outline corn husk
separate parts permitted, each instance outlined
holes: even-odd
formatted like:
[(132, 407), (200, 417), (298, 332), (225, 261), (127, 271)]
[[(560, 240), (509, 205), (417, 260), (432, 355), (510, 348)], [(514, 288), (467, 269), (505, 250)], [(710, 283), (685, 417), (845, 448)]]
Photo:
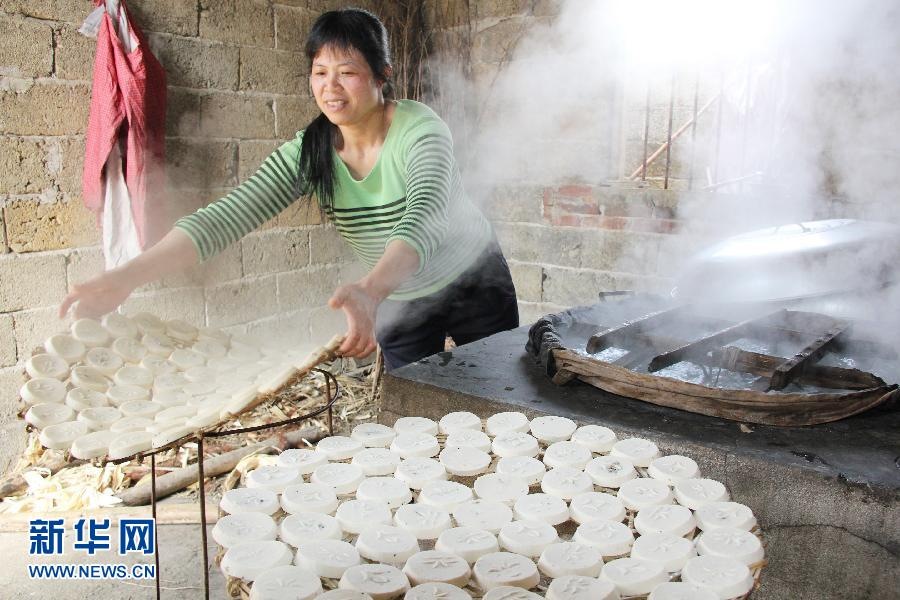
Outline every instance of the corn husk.
[(122, 502), (114, 494), (127, 487), (125, 467), (121, 465), (107, 465), (101, 468), (90, 464), (68, 468), (51, 475), (47, 468), (33, 468), (22, 473), (28, 485), (24, 494), (14, 497), (6, 498), (0, 505), (0, 513), (21, 513), (25, 512), (46, 513), (61, 511), (86, 511), (114, 506)]

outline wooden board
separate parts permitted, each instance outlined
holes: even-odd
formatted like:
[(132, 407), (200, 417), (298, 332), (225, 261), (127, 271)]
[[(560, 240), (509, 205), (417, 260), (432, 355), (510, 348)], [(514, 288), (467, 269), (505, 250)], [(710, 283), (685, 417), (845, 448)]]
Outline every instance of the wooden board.
[(608, 347), (616, 345), (628, 340), (632, 335), (646, 332), (649, 328), (674, 317), (683, 311), (683, 306), (655, 312), (624, 323), (619, 326), (602, 331), (590, 337), (587, 343), (587, 352), (596, 353)]
[(776, 367), (770, 379), (769, 390), (782, 390), (792, 381), (801, 375), (825, 354), (836, 342), (841, 336), (846, 337), (849, 324), (844, 321), (833, 325), (821, 336), (805, 347), (794, 356)]
[(711, 350), (725, 343), (733, 341), (746, 336), (749, 328), (755, 325), (763, 325), (779, 321), (785, 311), (779, 311), (760, 318), (750, 320), (729, 326), (672, 350), (655, 356), (649, 363), (648, 369), (651, 373), (660, 370), (684, 360), (690, 360), (696, 357), (703, 357)]
[[(811, 365), (796, 379), (798, 384), (837, 389), (862, 390), (884, 386), (884, 380), (870, 373), (856, 369)], [(733, 346), (729, 346), (713, 353), (709, 366), (720, 367), (735, 371), (742, 371), (770, 379), (776, 368), (787, 360), (786, 358), (747, 351)]]

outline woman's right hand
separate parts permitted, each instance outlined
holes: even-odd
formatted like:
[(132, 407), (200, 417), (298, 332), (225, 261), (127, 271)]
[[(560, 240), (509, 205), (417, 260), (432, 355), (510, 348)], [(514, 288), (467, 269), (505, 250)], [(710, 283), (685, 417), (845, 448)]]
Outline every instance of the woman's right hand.
[(74, 303), (74, 318), (98, 318), (114, 310), (128, 298), (134, 287), (120, 271), (112, 270), (104, 273), (97, 277), (82, 283), (74, 285), (72, 290), (61, 303), (59, 310), (59, 317), (63, 319)]
[(199, 262), (199, 254), (190, 237), (176, 227), (150, 248), (128, 262), (83, 283), (77, 284), (61, 303), (59, 310), (59, 317), (63, 319), (71, 306), (75, 303), (74, 318), (92, 317), (97, 318), (114, 310), (124, 302), (135, 288), (150, 282), (158, 280), (169, 274), (176, 273), (195, 265)]

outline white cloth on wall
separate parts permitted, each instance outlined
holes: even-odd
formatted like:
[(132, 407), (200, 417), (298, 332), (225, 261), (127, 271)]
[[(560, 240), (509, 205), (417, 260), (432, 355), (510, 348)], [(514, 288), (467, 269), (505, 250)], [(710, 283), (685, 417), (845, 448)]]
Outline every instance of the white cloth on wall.
[[(114, 145), (105, 165), (105, 195), (103, 217), (103, 247), (106, 269), (112, 269), (139, 255), (141, 251), (137, 229), (131, 211), (131, 201), (122, 170), (123, 160), (118, 143)], [(116, 33), (126, 52), (131, 52), (136, 44), (130, 31), (124, 11), (120, 10), (119, 0), (106, 0), (106, 9), (116, 26)]]
[(115, 143), (105, 165), (105, 189), (104, 208), (102, 214), (102, 243), (106, 270), (111, 269), (124, 263), (139, 255), (141, 251), (138, 234), (131, 211), (131, 200), (122, 170), (122, 158), (118, 143)]
[(128, 21), (125, 12), (121, 10), (119, 0), (106, 0), (106, 9), (111, 18), (116, 25), (116, 32), (119, 39), (122, 43), (125, 50), (128, 53), (132, 52), (137, 45), (137, 41), (131, 33), (128, 25)]

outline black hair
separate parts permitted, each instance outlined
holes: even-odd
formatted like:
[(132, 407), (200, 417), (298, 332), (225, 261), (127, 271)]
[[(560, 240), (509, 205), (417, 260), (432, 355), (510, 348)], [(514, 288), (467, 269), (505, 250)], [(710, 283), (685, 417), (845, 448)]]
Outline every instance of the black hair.
[[(366, 10), (354, 8), (326, 12), (319, 16), (313, 24), (305, 44), (305, 53), (311, 66), (315, 57), (324, 46), (346, 51), (355, 49), (364, 57), (376, 80), (384, 84), (383, 93), (387, 99), (393, 96), (388, 76), (391, 65), (390, 50), (386, 28), (376, 16)], [(299, 161), (299, 181), (303, 187), (299, 193), (309, 198), (317, 196), (320, 208), (331, 208), (333, 204), (336, 183), (333, 156), (333, 148), (338, 130), (321, 112), (305, 129)]]

